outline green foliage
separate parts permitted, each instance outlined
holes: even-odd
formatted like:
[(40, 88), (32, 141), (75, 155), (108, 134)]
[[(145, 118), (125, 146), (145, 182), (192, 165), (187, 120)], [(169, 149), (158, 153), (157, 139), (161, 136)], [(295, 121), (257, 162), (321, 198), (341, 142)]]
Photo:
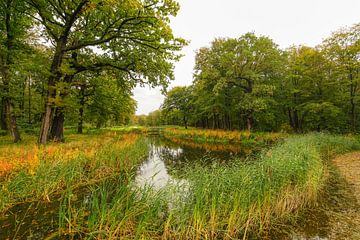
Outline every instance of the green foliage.
[(189, 196), (190, 201), (185, 202), (172, 216), (180, 216), (170, 219), (172, 230), (187, 234), (188, 238), (196, 237), (205, 238), (214, 235), (221, 239), (224, 235), (236, 238), (246, 235), (250, 231), (251, 236), (260, 235), (265, 230), (274, 226), (282, 219), (287, 218), (305, 206), (313, 204), (316, 200), (318, 192), (322, 187), (327, 177), (325, 160), (331, 155), (355, 150), (360, 148), (359, 142), (344, 137), (321, 134), (312, 134), (300, 136), (293, 136), (260, 155), (258, 161), (246, 164), (241, 160), (230, 166), (217, 165), (209, 167), (199, 166), (186, 169), (185, 177), (190, 180), (191, 192)]
[(192, 106), (191, 105), (191, 93), (192, 89), (189, 87), (176, 87), (167, 92), (166, 98), (162, 106), (163, 113), (164, 113), (166, 117), (171, 119), (171, 118), (179, 120), (184, 124), (185, 128), (187, 128), (188, 121), (189, 117), (189, 112)]
[[(110, 142), (106, 133), (85, 136), (72, 142), (67, 143), (67, 146), (63, 146), (65, 151), (58, 149), (54, 154), (50, 154), (52, 147), (40, 149), (37, 153), (33, 153), (36, 159), (41, 159), (38, 166), (33, 166), (37, 170), (33, 172), (28, 169), (22, 169), (18, 172), (14, 172), (2, 182), (2, 187), (0, 191), (0, 209), (3, 211), (9, 207), (23, 201), (38, 201), (57, 197), (66, 190), (75, 189), (94, 184), (101, 181), (118, 175), (129, 176), (136, 171), (137, 166), (147, 154), (148, 150), (148, 146), (144, 138), (139, 137), (134, 139), (134, 135), (116, 134), (112, 134)], [(96, 154), (87, 154), (90, 145), (93, 151), (96, 147)], [(18, 148), (27, 147), (28, 143), (18, 146)], [(82, 153), (76, 153), (80, 148)], [(73, 152), (73, 157), (70, 153)], [(65, 160), (70, 157), (71, 159)]]
[(227, 130), (240, 129), (263, 131), (277, 131), (281, 130), (299, 132), (315, 131), (348, 132), (357, 132), (359, 104), (359, 77), (360, 61), (358, 57), (360, 53), (360, 42), (359, 23), (351, 27), (342, 29), (334, 33), (320, 45), (314, 48), (303, 46), (294, 46), (282, 51), (270, 38), (249, 33), (243, 35), (238, 38), (215, 39), (209, 47), (199, 49), (196, 55), (196, 60), (194, 80), (192, 85), (185, 88), (177, 87), (170, 91), (163, 103), (164, 118), (163, 124), (182, 125), (181, 118), (186, 117), (190, 126)]

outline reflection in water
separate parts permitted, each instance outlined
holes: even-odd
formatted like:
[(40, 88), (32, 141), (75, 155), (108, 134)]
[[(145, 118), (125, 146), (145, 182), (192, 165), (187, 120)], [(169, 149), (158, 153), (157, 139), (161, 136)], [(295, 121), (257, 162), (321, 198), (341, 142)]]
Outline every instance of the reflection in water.
[[(156, 190), (159, 190), (163, 188), (168, 184), (180, 185), (184, 183), (184, 180), (179, 180), (172, 178), (169, 174), (162, 156), (163, 147), (154, 145), (156, 144), (151, 144), (148, 160), (142, 164), (138, 171), (138, 175), (136, 177), (135, 182), (137, 186), (141, 187), (150, 186)], [(175, 157), (180, 155), (184, 151), (180, 148), (175, 149), (170, 149), (169, 153)]]
[(179, 158), (184, 152), (182, 148), (170, 148), (161, 146), (156, 142), (152, 141), (148, 144), (150, 144), (150, 149), (149, 153), (148, 158), (140, 167), (137, 175), (135, 179), (135, 185), (140, 188), (144, 188), (151, 187), (151, 189), (157, 191), (164, 190), (168, 193), (166, 198), (169, 209), (173, 209), (179, 207), (181, 207), (181, 203), (185, 203), (189, 192), (189, 182), (184, 179), (177, 179), (170, 175), (167, 167), (165, 159), (166, 157)]
[(202, 149), (206, 151), (217, 152), (227, 153), (231, 153), (239, 155), (247, 155), (251, 153), (253, 149), (253, 147), (248, 147), (242, 146), (238, 143), (239, 144), (219, 143), (212, 143), (208, 142), (200, 143), (187, 139), (173, 138), (166, 138), (169, 140), (166, 142), (170, 142), (177, 145), (190, 147), (194, 149)]
[(219, 147), (205, 148), (200, 144), (195, 144), (183, 143), (159, 137), (149, 138), (150, 149), (148, 158), (140, 167), (137, 175), (135, 179), (135, 182), (138, 187), (143, 187), (150, 186), (157, 191), (168, 185), (177, 186), (182, 186), (188, 188), (188, 182), (181, 178), (181, 172), (188, 167), (198, 164), (212, 165), (215, 162), (222, 164), (235, 157), (242, 157), (251, 152), (240, 151), (240, 145), (232, 147), (233, 151), (229, 151), (223, 144), (218, 144)]

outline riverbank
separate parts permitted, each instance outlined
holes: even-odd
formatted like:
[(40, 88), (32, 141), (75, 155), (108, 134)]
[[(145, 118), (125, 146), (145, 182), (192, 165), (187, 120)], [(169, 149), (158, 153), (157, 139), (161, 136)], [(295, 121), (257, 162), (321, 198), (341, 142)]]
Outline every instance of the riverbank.
[(135, 171), (137, 166), (144, 159), (148, 152), (148, 146), (145, 142), (144, 138), (137, 134), (121, 134), (109, 131), (97, 134), (77, 135), (68, 134), (66, 143), (52, 143), (45, 146), (37, 146), (35, 136), (26, 136), (23, 142), (18, 144), (6, 144), (5, 136), (3, 140), (5, 143), (0, 145), (0, 172), (2, 179), (0, 193), (0, 212), (20, 202), (44, 200), (49, 202), (53, 199), (53, 195), (61, 195), (62, 192), (69, 188), (73, 189), (88, 185), (93, 184), (106, 178), (121, 173), (127, 175)]
[(201, 165), (197, 168), (189, 169), (187, 178), (193, 182), (193, 199), (182, 212), (181, 222), (185, 222), (183, 232), (188, 238), (211, 238), (215, 236), (221, 238), (248, 238), (263, 238), (271, 232), (279, 232), (278, 226), (292, 218), (296, 218), (296, 213), (307, 207), (316, 205), (320, 192), (323, 188), (329, 176), (325, 160), (332, 156), (356, 149), (359, 149), (359, 145), (356, 141), (342, 137), (319, 134), (311, 134), (302, 136), (293, 136), (286, 139), (284, 143), (280, 143), (261, 155), (258, 160), (252, 164), (238, 163), (231, 167), (216, 166), (216, 168), (204, 169)]
[(175, 138), (189, 140), (200, 143), (218, 143), (231, 144), (252, 145), (264, 145), (274, 143), (286, 137), (286, 134), (279, 133), (265, 132), (232, 131), (216, 130), (205, 129), (191, 128), (187, 129), (178, 127), (166, 127), (162, 129), (162, 133), (165, 137), (170, 138)]
[[(291, 236), (291, 224), (299, 222), (307, 209), (318, 209), (319, 201), (333, 201), (330, 195), (325, 200), (323, 192), (334, 186), (331, 182), (335, 182), (329, 160), (336, 155), (360, 149), (359, 143), (352, 138), (322, 134), (313, 134), (290, 136), (246, 161), (235, 158), (225, 164), (218, 162), (205, 165), (201, 162), (184, 165), (176, 177), (179, 181), (187, 183), (184, 187), (168, 186), (157, 191), (148, 186), (144, 188), (135, 187), (134, 175), (139, 165), (149, 152), (149, 142), (140, 134), (123, 134), (118, 131), (101, 133), (78, 141), (71, 141), (71, 134), (68, 143), (48, 145), (32, 154), (33, 146), (30, 141), (26, 143), (0, 146), (9, 153), (15, 153), (24, 147), (24, 152), (17, 156), (29, 156), (35, 167), (22, 167), (7, 175), (0, 191), (1, 212), (0, 217), (1, 227), (0, 232), (6, 235), (0, 237), (13, 236), (15, 231), (18, 237), (30, 233), (27, 224), (32, 226), (30, 232), (37, 226), (51, 225), (51, 228), (44, 228), (42, 237), (93, 238), (196, 239), (229, 239), (234, 238), (249, 239), (271, 239), (273, 233), (275, 237), (287, 229), (283, 236)], [(179, 196), (179, 190), (181, 196), (176, 200), (168, 196)], [(181, 154), (181, 150), (177, 149), (176, 153)]]

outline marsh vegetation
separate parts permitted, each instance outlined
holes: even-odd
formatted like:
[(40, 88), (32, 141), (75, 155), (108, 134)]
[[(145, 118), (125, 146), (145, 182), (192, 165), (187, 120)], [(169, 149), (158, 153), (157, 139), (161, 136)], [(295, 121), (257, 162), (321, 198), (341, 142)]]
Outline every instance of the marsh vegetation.
[[(360, 145), (353, 138), (319, 134), (313, 134), (283, 137), (270, 145), (262, 145), (263, 149), (249, 149), (249, 145), (239, 143), (236, 150), (223, 147), (214, 148), (214, 142), (198, 147), (200, 143), (189, 144), (189, 138), (184, 145), (173, 137), (148, 137), (138, 130), (134, 133), (126, 131), (116, 131), (112, 130), (75, 138), (62, 145), (49, 145), (39, 148), (32, 144), (35, 140), (30, 135), (27, 142), (17, 145), (1, 144), (2, 153), (14, 155), (13, 164), (2, 169), (1, 208), (1, 238), (13, 237), (20, 239), (27, 235), (36, 238), (102, 238), (110, 239), (119, 238), (179, 238), (184, 239), (207, 238), (213, 239), (232, 238), (257, 238), (282, 236), (289, 236), (298, 229), (296, 221), (300, 221), (303, 211), (317, 205), (329, 178), (329, 159), (337, 154), (359, 149)], [(175, 131), (170, 128), (165, 136), (169, 136)], [(23, 155), (27, 156), (26, 164), (22, 163)], [(5, 144), (8, 137), (1, 137)], [(222, 146), (228, 143), (216, 143)]]

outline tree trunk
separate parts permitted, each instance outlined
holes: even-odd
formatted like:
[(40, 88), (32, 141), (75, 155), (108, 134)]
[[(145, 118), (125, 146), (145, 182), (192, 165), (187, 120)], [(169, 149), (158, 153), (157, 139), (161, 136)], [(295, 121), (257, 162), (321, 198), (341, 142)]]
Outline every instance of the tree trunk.
[(46, 101), (47, 101), (46, 105), (45, 112), (43, 115), (41, 127), (40, 131), (39, 142), (41, 144), (45, 144), (48, 142), (49, 136), (49, 131), (51, 126), (51, 122), (53, 113), (53, 109), (49, 102), (48, 98)]
[(9, 65), (5, 65), (5, 66), (2, 73), (3, 77), (4, 85), (4, 90), (5, 96), (3, 99), (4, 108), (6, 121), (6, 126), (10, 131), (11, 135), (13, 136), (13, 140), (15, 143), (21, 141), (20, 133), (19, 133), (16, 120), (16, 117), (14, 113), (14, 106), (12, 102), (12, 97), (11, 99), (10, 94), (9, 83), (11, 78), (10, 76), (10, 72)]
[[(65, 119), (64, 108), (62, 107), (56, 107), (53, 120), (52, 121), (49, 139), (56, 142), (63, 142), (65, 141), (64, 134), (64, 123)], [(72, 80), (74, 76), (72, 75), (66, 75), (64, 78), (64, 82), (67, 83), (71, 83)], [(60, 92), (60, 98), (63, 99), (68, 95), (67, 91), (62, 91), (64, 92)]]
[(31, 122), (31, 77), (29, 77), (28, 82), (28, 123), (30, 126)]
[(13, 141), (16, 143), (20, 141), (21, 141), (20, 133), (19, 133), (16, 122), (16, 118), (13, 112), (13, 106), (10, 100), (10, 99), (7, 98), (5, 101), (5, 106), (7, 114), (7, 126), (9, 126), (10, 132), (13, 138)]
[(298, 111), (296, 110), (293, 111), (293, 116), (294, 126), (295, 132), (300, 132), (301, 130), (301, 125), (298, 113)]
[(3, 99), (3, 103), (5, 108), (6, 118), (6, 123), (7, 127), (10, 131), (10, 132), (13, 137), (14, 142), (17, 142), (21, 140), (20, 134), (17, 127), (16, 117), (13, 111), (14, 105), (13, 107), (12, 99), (9, 86), (11, 79), (11, 70), (10, 68), (13, 63), (12, 55), (12, 51), (14, 47), (14, 39), (13, 30), (11, 24), (11, 10), (12, 6), (10, 1), (8, 1), (6, 7), (5, 16), (6, 38), (6, 55), (3, 67), (2, 68), (2, 73), (4, 88), (4, 93), (5, 97)]
[(288, 113), (289, 123), (291, 127), (291, 128), (295, 129), (295, 126), (292, 115), (292, 112), (289, 106), (288, 109)]
[(78, 129), (77, 133), (80, 134), (84, 133), (83, 132), (83, 107), (80, 107), (79, 112), (79, 118), (78, 125)]
[(188, 129), (186, 116), (184, 116), (183, 119), (184, 125), (186, 130), (187, 129)]
[(6, 113), (5, 100), (3, 97), (1, 100), (0, 118), (0, 124), (1, 130), (3, 130), (7, 131), (8, 129), (6, 119)]
[(253, 115), (252, 113), (248, 113), (246, 117), (247, 126), (247, 130), (250, 132), (252, 130), (254, 119), (253, 120)]
[(247, 129), (250, 133), (252, 127), (251, 118), (247, 117)]
[(67, 38), (63, 36), (56, 45), (56, 50), (52, 62), (50, 70), (50, 75), (48, 79), (48, 85), (45, 102), (45, 111), (43, 115), (39, 138), (39, 144), (45, 144), (48, 142), (50, 135), (49, 133), (51, 128), (51, 123), (54, 113), (54, 107), (52, 100), (56, 95), (56, 89), (55, 84), (61, 79), (62, 75), (59, 69), (60, 69), (63, 59), (64, 53), (64, 49), (66, 44)]
[(22, 114), (22, 119), (24, 119), (25, 114), (24, 116), (25, 103), (25, 99), (26, 83), (26, 77), (24, 81), (22, 84), (23, 86), (22, 85), (21, 100), (19, 106), (20, 109)]
[(64, 113), (64, 109), (60, 107), (56, 108), (54, 116), (52, 123), (51, 128), (49, 139), (55, 142), (64, 142), (64, 133), (63, 128), (64, 130), (64, 119), (65, 121)]
[(356, 83), (353, 82), (353, 75), (350, 71), (349, 78), (350, 82), (351, 80), (350, 89), (350, 107), (351, 105), (350, 114), (350, 118), (352, 130), (354, 132), (356, 132), (356, 110), (355, 97), (357, 89), (357, 87)]
[(351, 107), (351, 121), (352, 131), (355, 132), (356, 132), (356, 116), (355, 107), (356, 107), (353, 97), (352, 97), (350, 101)]
[(83, 132), (83, 122), (84, 118), (83, 116), (84, 112), (85, 98), (85, 86), (81, 86), (80, 89), (80, 106), (79, 111), (78, 128), (78, 134), (82, 134)]

